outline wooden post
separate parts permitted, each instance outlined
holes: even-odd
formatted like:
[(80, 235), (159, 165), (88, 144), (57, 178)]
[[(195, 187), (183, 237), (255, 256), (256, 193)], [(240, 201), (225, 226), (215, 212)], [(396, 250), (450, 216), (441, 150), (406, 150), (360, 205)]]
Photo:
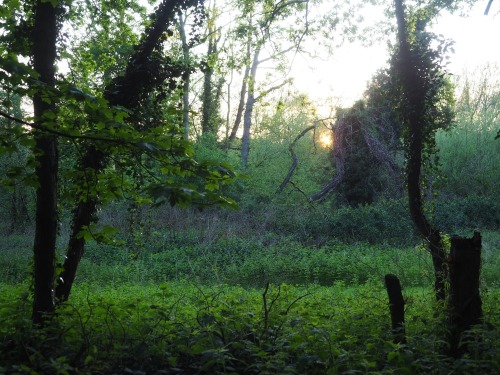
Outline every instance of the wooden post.
[(385, 277), (385, 283), (388, 294), (392, 326), (392, 330), (394, 335), (394, 343), (406, 343), (404, 323), (404, 307), (405, 303), (403, 298), (401, 285), (399, 280), (397, 276), (388, 273)]
[(451, 354), (456, 357), (461, 356), (466, 348), (460, 348), (460, 340), (463, 333), (468, 330), (474, 325), (481, 323), (482, 313), (482, 303), (479, 291), (479, 279), (481, 263), (481, 236), (479, 232), (475, 232), (471, 239), (455, 236), (451, 237), (451, 247), (449, 260), (450, 280), (450, 346)]

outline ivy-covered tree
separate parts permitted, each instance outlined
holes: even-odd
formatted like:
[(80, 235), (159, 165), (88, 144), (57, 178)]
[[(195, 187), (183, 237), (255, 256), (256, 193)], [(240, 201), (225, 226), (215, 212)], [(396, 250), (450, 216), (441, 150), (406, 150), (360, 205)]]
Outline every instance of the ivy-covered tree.
[(410, 215), (418, 230), (422, 236), (428, 243), (434, 267), (436, 299), (445, 300), (447, 274), (446, 255), (442, 236), (438, 228), (433, 227), (429, 222), (424, 211), (423, 195), (421, 190), (422, 182), (422, 167), (424, 163), (435, 152), (435, 141), (434, 136), (437, 129), (450, 126), (452, 121), (452, 108), (441, 94), (446, 86), (446, 80), (440, 62), (440, 52), (431, 48), (432, 35), (424, 30), (430, 16), (428, 11), (423, 10), (415, 12), (409, 23), (405, 12), (402, 0), (395, 0), (395, 7), (396, 16), (398, 23), (398, 48), (393, 62), (396, 75), (401, 88), (401, 105), (399, 114), (405, 130), (406, 172)]

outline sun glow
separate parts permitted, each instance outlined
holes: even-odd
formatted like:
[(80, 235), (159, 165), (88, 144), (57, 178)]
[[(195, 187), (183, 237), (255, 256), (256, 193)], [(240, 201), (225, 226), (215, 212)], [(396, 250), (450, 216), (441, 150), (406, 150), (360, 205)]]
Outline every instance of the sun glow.
[(328, 148), (332, 148), (333, 144), (333, 138), (331, 134), (327, 133), (322, 133), (319, 138), (319, 141), (323, 147)]

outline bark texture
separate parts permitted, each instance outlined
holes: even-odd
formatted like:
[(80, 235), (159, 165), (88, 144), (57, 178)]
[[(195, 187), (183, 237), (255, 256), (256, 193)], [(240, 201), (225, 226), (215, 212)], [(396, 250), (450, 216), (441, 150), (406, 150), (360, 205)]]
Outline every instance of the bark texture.
[[(55, 251), (58, 219), (57, 214), (57, 180), (58, 160), (56, 136), (36, 131), (35, 135), (37, 167), (35, 171), (39, 184), (36, 194), (36, 207), (34, 249), (34, 298), (32, 319), (35, 324), (43, 324), (45, 317), (53, 312), (55, 307), (54, 292), (55, 268)], [(56, 38), (58, 33), (56, 11), (50, 2), (37, 1), (33, 34), (33, 48), (32, 52), (34, 68), (39, 74), (39, 80), (44, 84), (33, 97), (35, 121), (39, 123), (43, 122), (43, 114), (54, 110), (54, 103), (45, 97), (55, 81)]]
[(480, 232), (475, 232), (471, 239), (457, 236), (451, 237), (451, 250), (449, 259), (450, 267), (450, 289), (451, 349), (452, 355), (456, 356), (460, 356), (466, 348), (460, 348), (460, 340), (463, 334), (474, 326), (481, 323), (482, 315), (482, 302), (479, 290), (479, 283), (481, 260), (481, 250), (482, 244)]
[(406, 343), (404, 324), (405, 320), (404, 316), (405, 314), (404, 305), (405, 307), (405, 302), (402, 294), (402, 290), (400, 282), (397, 276), (388, 273), (385, 277), (385, 281), (386, 289), (388, 294), (392, 328), (395, 343)]

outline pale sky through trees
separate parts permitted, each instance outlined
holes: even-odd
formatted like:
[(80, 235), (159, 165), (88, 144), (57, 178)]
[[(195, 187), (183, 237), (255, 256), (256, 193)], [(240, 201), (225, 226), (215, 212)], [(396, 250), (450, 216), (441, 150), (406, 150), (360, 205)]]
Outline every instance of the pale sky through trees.
[[(377, 70), (385, 66), (388, 58), (388, 53), (386, 40), (369, 47), (364, 47), (359, 43), (346, 44), (334, 52), (334, 56), (325, 61), (317, 59), (307, 61), (296, 61), (294, 72), (294, 86), (298, 91), (307, 93), (319, 109), (322, 115), (327, 115), (328, 108), (321, 108), (326, 98), (331, 97), (338, 98), (337, 104), (344, 106), (349, 106), (355, 101), (361, 98), (362, 94), (366, 88), (367, 83)], [(455, 43), (454, 47), (455, 53), (450, 54), (450, 63), (447, 70), (455, 75), (460, 75), (465, 69), (474, 70), (489, 62), (500, 65), (500, 16), (499, 12), (500, 2), (494, 1), (488, 15), (483, 15), (488, 1), (479, 1), (470, 12), (470, 16), (466, 18), (455, 15), (447, 15), (440, 18), (432, 30), (437, 34), (443, 34), (445, 38), (453, 39)]]

